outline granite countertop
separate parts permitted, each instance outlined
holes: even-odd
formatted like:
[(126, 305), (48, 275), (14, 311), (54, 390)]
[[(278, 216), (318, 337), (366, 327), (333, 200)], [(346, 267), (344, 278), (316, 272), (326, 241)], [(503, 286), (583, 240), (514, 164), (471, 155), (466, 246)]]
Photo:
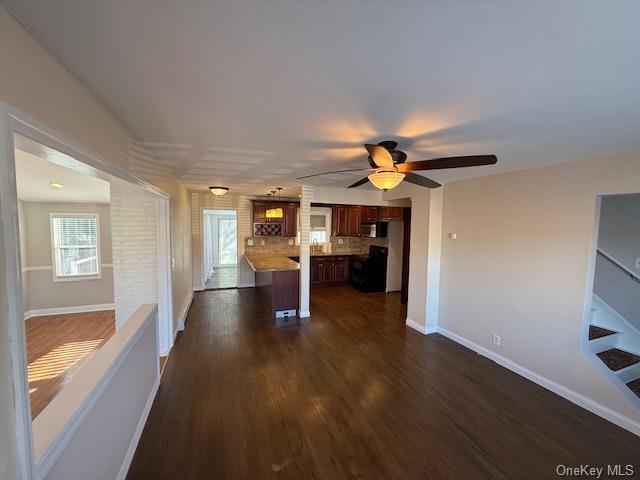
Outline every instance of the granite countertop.
[(243, 254), (252, 269), (256, 272), (265, 272), (286, 271), (299, 270), (300, 266), (298, 262), (293, 261), (284, 254)]

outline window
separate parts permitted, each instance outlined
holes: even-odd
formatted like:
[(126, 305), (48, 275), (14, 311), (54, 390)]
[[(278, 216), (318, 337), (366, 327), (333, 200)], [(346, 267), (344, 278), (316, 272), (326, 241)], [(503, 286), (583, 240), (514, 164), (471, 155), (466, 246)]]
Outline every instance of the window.
[(51, 227), (54, 273), (54, 280), (60, 281), (69, 280), (76, 280), (86, 278), (100, 278), (99, 243), (99, 237), (98, 214), (51, 214)]

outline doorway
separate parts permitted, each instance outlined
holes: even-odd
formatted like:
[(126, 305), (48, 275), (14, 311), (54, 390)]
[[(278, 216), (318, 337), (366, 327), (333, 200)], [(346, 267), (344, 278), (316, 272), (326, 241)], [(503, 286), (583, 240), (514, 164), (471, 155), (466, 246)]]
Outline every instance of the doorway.
[(237, 278), (238, 274), (237, 263), (237, 214), (235, 210), (203, 210), (203, 244), (204, 248), (203, 257), (204, 264), (203, 266), (205, 290), (233, 288), (237, 288)]

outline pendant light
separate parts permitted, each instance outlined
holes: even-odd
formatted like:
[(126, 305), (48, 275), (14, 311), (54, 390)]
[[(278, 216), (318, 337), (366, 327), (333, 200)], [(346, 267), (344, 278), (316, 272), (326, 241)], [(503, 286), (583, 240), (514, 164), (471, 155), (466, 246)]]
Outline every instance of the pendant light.
[[(281, 206), (278, 207), (274, 209), (274, 218), (283, 218), (283, 210)], [(278, 195), (278, 200), (280, 200), (280, 192), (282, 189), (282, 187), (277, 187)]]

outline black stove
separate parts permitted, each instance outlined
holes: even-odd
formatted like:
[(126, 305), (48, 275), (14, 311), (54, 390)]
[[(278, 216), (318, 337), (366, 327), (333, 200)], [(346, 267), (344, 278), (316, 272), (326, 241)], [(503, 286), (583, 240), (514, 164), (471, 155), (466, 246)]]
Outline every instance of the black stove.
[(366, 293), (377, 292), (384, 292), (386, 289), (386, 279), (388, 248), (373, 245), (369, 247), (369, 255), (356, 255), (351, 258), (350, 273), (350, 283), (352, 287)]

